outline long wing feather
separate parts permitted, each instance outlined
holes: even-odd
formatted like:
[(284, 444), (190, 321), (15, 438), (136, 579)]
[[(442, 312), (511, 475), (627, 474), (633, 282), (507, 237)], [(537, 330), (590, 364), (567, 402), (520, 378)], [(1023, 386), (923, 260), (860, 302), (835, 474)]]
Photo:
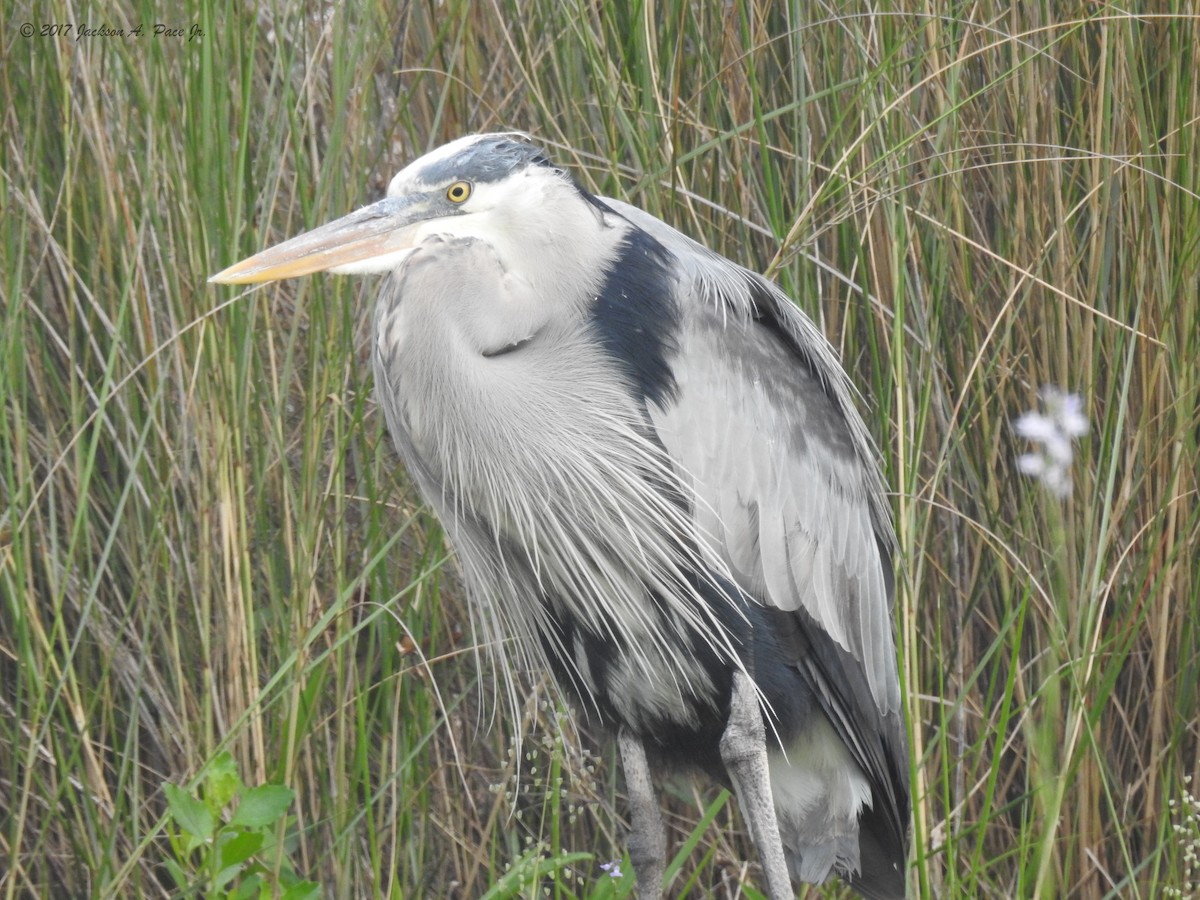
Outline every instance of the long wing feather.
[(878, 713), (887, 715), (900, 709), (891, 609), (890, 559), (893, 537), (874, 448), (853, 403), (851, 387), (826, 340), (785, 295), (756, 274), (731, 264), (635, 207), (604, 200), (671, 250), (682, 265), (681, 295), (702, 298), (681, 304), (686, 322), (674, 366), (679, 396), (651, 414), (664, 441), (693, 483), (698, 499), (697, 512), (707, 533), (718, 537), (732, 570), (750, 593), (783, 610), (801, 609), (839, 645), (863, 665)]

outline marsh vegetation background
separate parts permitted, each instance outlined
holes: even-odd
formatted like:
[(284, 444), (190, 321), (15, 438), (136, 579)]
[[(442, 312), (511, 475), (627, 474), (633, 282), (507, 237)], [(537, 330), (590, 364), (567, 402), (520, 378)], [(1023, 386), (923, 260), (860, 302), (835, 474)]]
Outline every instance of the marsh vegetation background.
[[(487, 674), (481, 679), (451, 554), (396, 462), (374, 407), (366, 349), (375, 281), (319, 277), (242, 293), (207, 286), (207, 275), (256, 250), (379, 197), (392, 173), (419, 153), (470, 130), (528, 129), (590, 188), (634, 201), (737, 261), (772, 273), (840, 349), (886, 460), (902, 554), (896, 616), (911, 723), (915, 812), (912, 897), (1155, 897), (1195, 891), (1200, 812), (1187, 779), (1200, 770), (1197, 385), (1200, 378), (1200, 19), (1190, 2), (732, 3), (511, 0), (341, 4), (283, 0), (257, 4), (6, 4), (0, 13), (3, 212), (0, 228), (0, 897), (272, 896), (307, 878), (328, 897), (628, 896), (633, 875), (600, 868), (622, 854), (621, 781), (606, 746), (568, 728), (532, 682), (521, 722), (496, 714)], [(752, 855), (725, 795), (679, 780), (669, 790), (676, 896), (754, 897)], [(1048, 384), (1078, 393), (1089, 421), (1061, 501), (1016, 466), (1028, 446), (1011, 425)], [(167, 804), (167, 783), (211, 804), (244, 788), (203, 774), (214, 767), (246, 785), (283, 784), (295, 792), (286, 814), (195, 847)], [(144, 34), (79, 35), (79, 25), (133, 30)]]

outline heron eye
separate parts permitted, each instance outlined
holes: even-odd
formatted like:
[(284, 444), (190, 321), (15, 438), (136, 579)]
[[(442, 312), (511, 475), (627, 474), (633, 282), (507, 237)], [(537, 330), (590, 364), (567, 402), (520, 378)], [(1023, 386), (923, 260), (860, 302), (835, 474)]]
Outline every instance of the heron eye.
[(453, 203), (460, 204), (466, 201), (469, 197), (471, 193), (471, 183), (464, 181), (457, 181), (448, 188), (446, 193), (447, 199)]

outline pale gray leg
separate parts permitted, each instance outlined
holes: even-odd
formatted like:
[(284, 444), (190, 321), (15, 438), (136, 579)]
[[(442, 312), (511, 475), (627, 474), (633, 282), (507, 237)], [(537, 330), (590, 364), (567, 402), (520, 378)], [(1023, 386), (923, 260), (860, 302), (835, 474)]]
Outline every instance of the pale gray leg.
[(618, 738), (631, 812), (631, 830), (628, 841), (630, 857), (637, 879), (639, 897), (643, 900), (661, 899), (666, 848), (665, 829), (658, 800), (653, 787), (645, 748), (640, 740), (622, 729)]
[(748, 675), (740, 671), (735, 673), (729, 720), (720, 742), (721, 757), (734, 785), (740, 806), (749, 826), (752, 838), (759, 852), (765, 872), (767, 893), (770, 900), (794, 900), (795, 895), (791, 885), (781, 840), (770, 786), (764, 724), (756, 691)]

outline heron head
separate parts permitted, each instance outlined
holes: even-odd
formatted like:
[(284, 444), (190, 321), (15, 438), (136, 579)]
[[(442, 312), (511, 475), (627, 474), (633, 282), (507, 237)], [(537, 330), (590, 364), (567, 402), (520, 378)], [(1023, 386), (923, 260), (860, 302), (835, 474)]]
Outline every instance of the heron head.
[(524, 135), (513, 133), (464, 136), (414, 161), (392, 179), (385, 198), (341, 218), (249, 257), (212, 276), (209, 281), (235, 284), (265, 282), (323, 271), (350, 274), (386, 272), (397, 269), (420, 243), (432, 235), (469, 237), (488, 241), (501, 256), (536, 260), (538, 243), (578, 241), (580, 215), (599, 225), (601, 216), (592, 199)]

